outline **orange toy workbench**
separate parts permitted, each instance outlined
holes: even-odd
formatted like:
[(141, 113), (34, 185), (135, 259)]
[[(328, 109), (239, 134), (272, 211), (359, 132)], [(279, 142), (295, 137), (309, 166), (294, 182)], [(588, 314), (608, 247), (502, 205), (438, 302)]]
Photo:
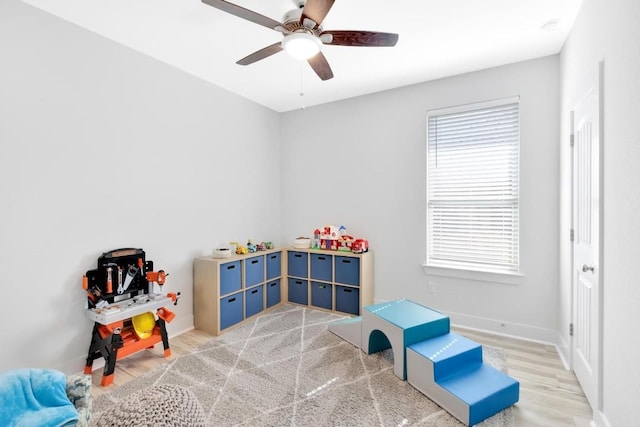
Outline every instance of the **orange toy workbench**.
[[(101, 357), (105, 358), (105, 366), (101, 385), (106, 386), (112, 384), (116, 361), (142, 350), (152, 348), (159, 342), (163, 343), (165, 358), (171, 355), (166, 328), (166, 323), (172, 320), (176, 315), (165, 307), (175, 302), (171, 298), (160, 294), (151, 295), (145, 294), (143, 299), (136, 297), (118, 302), (101, 309), (92, 308), (85, 311), (87, 317), (94, 321), (91, 343), (89, 349), (84, 372), (89, 375), (92, 371), (93, 361)], [(135, 330), (133, 319), (146, 313), (151, 314), (156, 308), (157, 319), (153, 321), (151, 329)]]
[(84, 371), (87, 375), (92, 372), (93, 361), (101, 357), (105, 358), (105, 366), (101, 386), (112, 384), (116, 361), (141, 350), (152, 348), (159, 342), (163, 343), (165, 358), (171, 355), (165, 323), (171, 322), (176, 315), (166, 306), (177, 304), (179, 293), (170, 293), (165, 296), (154, 292), (154, 282), (163, 287), (167, 274), (163, 270), (153, 271), (153, 262), (145, 260), (145, 253), (142, 249), (124, 248), (103, 253), (98, 259), (97, 268), (89, 271), (83, 276), (82, 286), (87, 294), (88, 307), (85, 311), (86, 317), (94, 322), (91, 341)]

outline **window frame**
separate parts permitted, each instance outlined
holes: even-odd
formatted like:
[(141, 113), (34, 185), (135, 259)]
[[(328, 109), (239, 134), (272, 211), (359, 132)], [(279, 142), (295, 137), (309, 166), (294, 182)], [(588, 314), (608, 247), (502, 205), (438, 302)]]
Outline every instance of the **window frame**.
[[(426, 185), (425, 194), (426, 198), (425, 209), (426, 231), (425, 238), (426, 260), (422, 267), (426, 274), (447, 277), (456, 277), (466, 279), (516, 284), (520, 283), (521, 271), (521, 262), (520, 255), (521, 247), (520, 210), (521, 206), (520, 197), (521, 164), (520, 160), (521, 142), (521, 118), (520, 114), (521, 108), (519, 96), (518, 96), (431, 110), (427, 111), (426, 140)], [(509, 105), (510, 104), (517, 104), (517, 143), (515, 158), (517, 165), (516, 189), (517, 193), (515, 199), (516, 213), (514, 222), (516, 227), (514, 242), (516, 246), (516, 260), (514, 268), (502, 267), (494, 267), (488, 264), (437, 260), (430, 259), (430, 247), (432, 230), (430, 230), (430, 202), (432, 198), (429, 185), (430, 175), (429, 163), (430, 159), (430, 125), (432, 117), (439, 117), (452, 114), (477, 111)], [(466, 205), (473, 206), (471, 201)], [(494, 207), (499, 204), (489, 204)], [(497, 197), (492, 200), (497, 202)], [(476, 206), (481, 205), (476, 201)]]

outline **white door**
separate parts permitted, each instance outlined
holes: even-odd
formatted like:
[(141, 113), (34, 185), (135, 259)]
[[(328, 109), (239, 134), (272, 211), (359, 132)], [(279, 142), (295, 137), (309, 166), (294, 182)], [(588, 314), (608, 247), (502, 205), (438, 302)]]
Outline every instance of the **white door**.
[(600, 286), (599, 252), (600, 230), (600, 199), (599, 136), (600, 130), (599, 97), (598, 91), (594, 88), (573, 112), (574, 133), (573, 154), (573, 232), (574, 236), (573, 259), (573, 330), (572, 351), (573, 369), (593, 409), (599, 408), (600, 362), (600, 301), (601, 297)]

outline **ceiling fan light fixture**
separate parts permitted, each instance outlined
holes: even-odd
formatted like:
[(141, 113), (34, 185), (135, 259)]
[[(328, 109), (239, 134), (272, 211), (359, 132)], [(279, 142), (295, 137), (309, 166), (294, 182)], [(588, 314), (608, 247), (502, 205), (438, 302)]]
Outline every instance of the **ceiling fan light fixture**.
[(297, 32), (285, 36), (281, 43), (282, 47), (288, 54), (297, 59), (305, 60), (314, 56), (321, 50), (321, 41), (314, 35), (307, 33)]

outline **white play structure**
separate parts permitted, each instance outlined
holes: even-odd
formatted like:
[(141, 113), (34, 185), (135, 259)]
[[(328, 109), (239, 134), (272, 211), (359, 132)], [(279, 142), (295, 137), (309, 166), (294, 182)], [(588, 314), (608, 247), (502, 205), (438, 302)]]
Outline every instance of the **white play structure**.
[(466, 425), (474, 425), (516, 403), (519, 399), (519, 382), (483, 362), (481, 345), (460, 335), (450, 332), (450, 322), (448, 316), (407, 299), (364, 307), (361, 317), (349, 318), (332, 323), (329, 327), (330, 331), (370, 354), (391, 348), (394, 356), (394, 374), (409, 383)]

